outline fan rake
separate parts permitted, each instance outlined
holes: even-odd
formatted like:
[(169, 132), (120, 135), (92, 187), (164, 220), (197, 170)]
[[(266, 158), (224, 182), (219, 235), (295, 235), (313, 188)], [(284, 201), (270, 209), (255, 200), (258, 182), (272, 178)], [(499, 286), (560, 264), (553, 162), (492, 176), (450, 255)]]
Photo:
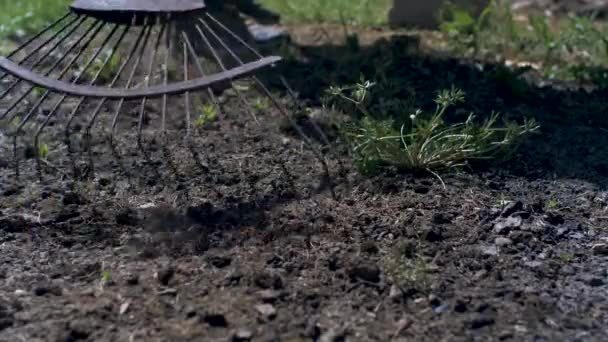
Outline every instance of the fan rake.
[[(45, 170), (54, 170), (66, 176), (71, 172), (75, 178), (95, 174), (95, 156), (91, 141), (92, 131), (101, 130), (116, 158), (121, 159), (116, 149), (117, 135), (121, 127), (126, 126), (141, 153), (146, 156), (145, 131), (154, 139), (163, 140), (166, 151), (167, 132), (176, 127), (186, 131), (180, 136), (191, 142), (193, 127), (193, 100), (201, 100), (216, 113), (222, 113), (222, 104), (218, 97), (229, 89), (243, 109), (255, 119), (255, 114), (243, 91), (254, 89), (267, 98), (273, 106), (293, 124), (299, 134), (311, 143), (304, 133), (294, 122), (283, 103), (277, 99), (256, 75), (259, 70), (274, 67), (282, 58), (275, 56), (263, 56), (247, 38), (236, 33), (221, 19), (213, 15), (202, 0), (75, 0), (65, 15), (23, 43), (6, 57), (0, 57), (0, 147), (13, 161), (16, 178), (20, 176), (20, 159), (35, 160), (37, 173), (42, 178)], [(59, 141), (70, 157), (72, 171), (63, 172), (60, 167), (47, 160), (48, 147), (44, 141)], [(64, 137), (44, 137), (50, 126), (59, 127)], [(87, 155), (87, 161), (78, 165), (75, 154), (78, 145)], [(295, 96), (284, 78), (277, 76), (294, 100)], [(313, 148), (328, 174), (327, 166), (318, 150)], [(190, 150), (196, 157), (196, 147), (189, 143)], [(250, 89), (238, 82), (248, 82)]]

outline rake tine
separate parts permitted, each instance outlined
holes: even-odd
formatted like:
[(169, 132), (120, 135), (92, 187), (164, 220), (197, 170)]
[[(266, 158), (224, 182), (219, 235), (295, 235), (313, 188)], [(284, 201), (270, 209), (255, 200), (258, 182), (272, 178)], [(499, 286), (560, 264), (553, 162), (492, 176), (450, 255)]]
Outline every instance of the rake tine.
[[(73, 13), (68, 12), (60, 18), (51, 23), (46, 27), (19, 46), (12, 52), (5, 57), (9, 58), (13, 57), (22, 50), (39, 38), (44, 34), (51, 30), (56, 26), (63, 21)], [(37, 50), (41, 48), (40, 45)]]
[[(68, 12), (62, 17), (57, 20), (38, 33), (18, 47), (6, 57), (9, 58), (13, 57), (19, 52), (28, 46), (34, 41), (53, 28), (70, 16), (72, 14)], [(30, 58), (35, 55), (35, 53), (43, 48), (47, 44), (61, 34), (68, 27), (78, 20), (78, 17), (76, 17), (71, 21), (69, 22), (47, 39), (31, 53), (25, 56), (24, 59), (17, 63), (20, 65), (27, 61)], [(4, 73), (0, 78), (0, 82), (4, 80), (9, 74)]]
[[(279, 111), (289, 122), (291, 126), (295, 129), (298, 134), (313, 151), (314, 154), (321, 163), (330, 186), (333, 198), (337, 198), (333, 186), (331, 183), (331, 174), (329, 171), (329, 167), (326, 160), (321, 152), (316, 148), (311, 140), (297, 124), (290, 114), (289, 114), (284, 106), (274, 97), (270, 91), (256, 76), (252, 76), (252, 78), (259, 88), (270, 100)], [(259, 58), (263, 57), (258, 51), (220, 22), (208, 13), (205, 15), (208, 17), (226, 32), (249, 50)], [(226, 49), (229, 53), (239, 64), (243, 64), (243, 61), (230, 49)], [(199, 20), (204, 23), (204, 20), (200, 19)]]
[[(130, 50), (127, 58), (121, 65), (114, 76), (108, 87), (113, 87), (119, 79), (122, 73), (134, 56), (141, 43), (142, 38), (145, 36), (147, 41), (151, 28), (144, 26), (141, 30), (135, 43)], [(106, 101), (106, 99), (101, 99), (94, 110), (92, 115), (86, 127), (85, 134), (86, 147), (90, 147), (90, 132), (95, 122), (97, 117)], [(89, 150), (89, 163), (90, 169), (93, 173), (94, 165), (92, 155), (92, 151)], [(113, 145), (113, 132), (110, 135), (110, 143), (113, 151), (117, 151)], [(124, 172), (128, 175), (127, 169), (123, 169)], [(119, 160), (119, 156), (114, 156)]]
[[(179, 172), (177, 168), (173, 162), (171, 153), (168, 148), (168, 139), (166, 129), (166, 123), (167, 105), (168, 97), (166, 94), (162, 96), (161, 115), (161, 134), (162, 144), (163, 160), (166, 160), (170, 170), (175, 174), (176, 180), (179, 176)], [(163, 85), (167, 86), (168, 82), (169, 72), (169, 57), (171, 53), (173, 46), (173, 40), (171, 39), (172, 33), (170, 24), (167, 29), (165, 34), (166, 39), (165, 41), (166, 49), (164, 57), (163, 68)]]
[[(103, 23), (99, 23), (100, 25), (96, 27), (92, 34), (88, 39), (79, 49), (77, 53), (61, 71), (58, 77), (60, 79), (64, 77), (70, 69), (73, 66), (86, 50), (90, 44), (100, 31), (103, 27)], [(51, 90), (46, 90), (33, 107), (24, 118), (21, 123), (17, 130), (21, 130), (23, 127), (30, 119), (47, 97), (51, 94)], [(86, 34), (91, 33), (88, 30)], [(79, 40), (78, 44), (83, 42)], [(33, 90), (34, 86), (30, 88)]]
[[(185, 104), (186, 122), (186, 133), (185, 142), (196, 164), (203, 170), (205, 169), (200, 161), (199, 154), (194, 145), (194, 141), (191, 135), (191, 123), (190, 92), (185, 92), (184, 97)], [(183, 47), (183, 58), (184, 80), (188, 81), (189, 77), (189, 65), (188, 52), (189, 48), (192, 48), (188, 41), (187, 35), (182, 32), (184, 36)], [(198, 62), (195, 54), (194, 59)], [(193, 49), (189, 51), (194, 52)]]
[[(134, 65), (129, 75), (127, 82), (125, 86), (126, 89), (130, 88), (134, 78), (135, 74), (141, 63), (141, 61), (145, 53), (145, 49), (148, 43), (152, 30), (152, 26), (148, 26), (148, 29), (139, 53), (134, 63)], [(113, 119), (112, 124), (111, 136), (114, 137), (116, 127), (118, 123), (118, 119), (120, 115), (120, 112), (125, 101), (124, 99), (120, 99), (117, 107), (115, 111)]]
[[(83, 68), (81, 74), (80, 72), (71, 83), (76, 84), (80, 79), (82, 75), (84, 75), (106, 46), (119, 28), (119, 24), (116, 24), (97, 50), (95, 52), (89, 59)], [(56, 103), (47, 116), (45, 120), (39, 127), (35, 134), (34, 142), (34, 146), (39, 146), (39, 138), (43, 130), (54, 116), (67, 97), (67, 95), (62, 95), (60, 99)], [(40, 178), (42, 178), (42, 174), (40, 168), (41, 167), (40, 162), (39, 154), (36, 152), (36, 159), (40, 174)], [(104, 67), (109, 61), (112, 55), (110, 55), (94, 79), (93, 82), (96, 80), (99, 74)], [(77, 111), (85, 98), (81, 98), (80, 102), (75, 106)], [(129, 29), (127, 27), (125, 31)]]
[[(39, 65), (48, 57), (72, 34), (86, 21), (86, 17), (82, 17), (76, 26), (72, 27), (68, 33), (57, 41), (49, 50), (37, 59), (31, 66), (32, 70)], [(0, 99), (3, 99), (7, 95), (18, 85), (23, 81), (19, 79), (14, 82), (6, 89), (0, 95)], [(79, 18), (76, 18), (63, 28), (65, 29)], [(53, 39), (58, 36), (59, 32), (51, 38)], [(0, 120), (4, 119), (4, 116), (0, 116)], [(9, 74), (5, 74), (2, 78), (3, 79)], [(32, 56), (33, 54), (29, 55)]]
[[(150, 77), (152, 77), (153, 70), (156, 60), (161, 41), (163, 37), (163, 34), (167, 25), (163, 24), (157, 38), (152, 55), (152, 57), (148, 66), (147, 73), (144, 78), (144, 86), (147, 87), (150, 85)], [(145, 112), (145, 106), (147, 102), (147, 98), (145, 96), (142, 100), (140, 108), (138, 124), (138, 131), (137, 136), (138, 144), (141, 143), (142, 130)]]
[[(208, 39), (205, 35), (203, 31), (198, 24), (195, 24), (195, 27), (199, 33), (205, 44), (212, 53), (215, 60), (223, 71), (227, 71), (227, 69), (217, 53), (217, 52), (213, 47)], [(233, 82), (231, 80), (230, 85), (240, 102), (248, 113), (254, 120), (255, 122), (259, 124), (259, 122), (255, 114), (251, 110), (251, 106), (242, 95), (239, 90), (235, 87)], [(201, 21), (207, 30), (209, 30), (208, 25), (203, 21)], [(223, 43), (217, 36), (216, 39)]]
[[(145, 113), (145, 107), (148, 98), (144, 97), (141, 102), (139, 115), (137, 135), (137, 142), (138, 148), (142, 153), (146, 161), (151, 165), (151, 159), (149, 154), (146, 150), (143, 145), (142, 136), (142, 131)], [(164, 22), (158, 35), (152, 54), (152, 57), (148, 66), (147, 73), (144, 78), (144, 86), (147, 87), (150, 85), (150, 79), (153, 75), (153, 69), (157, 58), (158, 52), (164, 32), (166, 28), (166, 24)], [(153, 168), (156, 177), (162, 179), (159, 172), (157, 168)]]
[[(189, 52), (192, 56), (194, 61), (201, 76), (205, 77), (206, 74), (189, 39), (187, 33), (182, 31), (182, 37), (184, 41), (186, 50), (185, 48), (184, 53), (187, 54)], [(221, 111), (220, 107), (219, 102), (215, 96), (211, 88), (207, 88), (207, 92), (219, 115)]]
[[(26, 116), (16, 130), (13, 139), (14, 157), (17, 157), (17, 142), (19, 134), (25, 124), (29, 121), (30, 117), (34, 114), (47, 97), (49, 93), (48, 89)], [(81, 55), (102, 26), (98, 26), (97, 30), (83, 46), (79, 52), (66, 67), (62, 71), (60, 78), (65, 74)], [(31, 86), (18, 100), (12, 103), (7, 110), (3, 113), (2, 118), (4, 118), (9, 113), (28, 95), (34, 90), (34, 86)], [(91, 26), (90, 26), (84, 34), (67, 50), (66, 55), (79, 45), (100, 22), (96, 22)], [(61, 62), (59, 59), (46, 73), (46, 75), (50, 74)], [(19, 162), (17, 158), (15, 160), (15, 172), (18, 179), (19, 176)], [(11, 117), (12, 121), (16, 116), (16, 114)], [(39, 154), (37, 150), (35, 154)], [(34, 147), (38, 149), (38, 146)]]

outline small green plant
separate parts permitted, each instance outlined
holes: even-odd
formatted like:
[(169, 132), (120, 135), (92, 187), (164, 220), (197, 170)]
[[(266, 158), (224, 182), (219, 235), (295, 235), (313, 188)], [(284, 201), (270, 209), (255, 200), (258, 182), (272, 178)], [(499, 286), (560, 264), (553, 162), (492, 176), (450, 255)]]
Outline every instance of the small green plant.
[(547, 204), (547, 208), (553, 210), (558, 209), (560, 206), (560, 204), (558, 200), (554, 198), (553, 198), (549, 200)]
[(39, 144), (38, 149), (38, 154), (39, 158), (43, 159), (47, 159), (48, 157), (49, 152), (49, 148), (47, 144), (45, 143), (41, 143), (43, 144)]
[(207, 124), (216, 120), (217, 118), (217, 112), (216, 107), (212, 104), (205, 104), (199, 106), (199, 114), (198, 118), (194, 122), (195, 127), (199, 129), (203, 128)]
[(345, 100), (347, 104), (356, 106), (360, 115), (352, 123), (343, 126), (343, 135), (351, 150), (355, 161), (360, 170), (366, 173), (378, 171), (381, 167), (396, 167), (397, 169), (411, 171), (426, 170), (436, 175), (436, 171), (464, 166), (469, 160), (486, 160), (509, 155), (524, 138), (538, 130), (539, 126), (532, 120), (527, 120), (521, 125), (506, 120), (502, 126), (497, 126), (499, 115), (494, 113), (482, 123), (475, 123), (475, 116), (471, 113), (464, 122), (450, 124), (445, 121), (444, 116), (448, 108), (464, 101), (465, 95), (462, 91), (454, 88), (440, 92), (435, 100), (437, 106), (434, 113), (427, 113), (417, 110), (401, 122), (392, 117), (373, 116), (365, 105), (372, 82), (363, 82), (351, 87), (333, 87), (328, 91), (333, 97)]
[(47, 89), (42, 87), (36, 86), (32, 88), (32, 92), (36, 98), (41, 97), (47, 90)]
[(114, 77), (120, 66), (122, 60), (121, 56), (119, 52), (111, 49), (108, 49), (103, 51), (95, 58), (91, 64), (86, 70), (86, 76), (91, 79), (98, 75), (98, 79), (103, 82), (104, 81), (108, 81)]
[(558, 257), (561, 261), (565, 263), (569, 263), (574, 259), (574, 255), (571, 253), (560, 253)]
[(259, 112), (261, 112), (267, 110), (269, 107), (269, 103), (268, 99), (260, 97), (258, 97), (254, 100), (253, 105), (254, 109)]

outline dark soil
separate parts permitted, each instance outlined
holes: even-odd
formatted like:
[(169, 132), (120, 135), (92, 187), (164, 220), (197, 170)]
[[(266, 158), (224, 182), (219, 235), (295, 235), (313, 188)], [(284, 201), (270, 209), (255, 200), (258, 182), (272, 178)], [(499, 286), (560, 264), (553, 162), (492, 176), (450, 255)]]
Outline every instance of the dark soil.
[[(153, 132), (147, 137), (148, 161), (126, 139), (118, 147), (121, 163), (100, 143), (94, 151), (96, 179), (78, 182), (52, 174), (39, 182), (32, 159), (23, 163), (20, 183), (14, 183), (9, 148), (0, 155), (0, 341), (555, 341), (608, 341), (608, 190), (608, 133), (601, 128), (606, 107), (604, 94), (563, 87), (539, 88), (532, 83), (521, 95), (491, 76), (494, 65), (481, 70), (473, 62), (410, 54), (403, 39), (393, 38), (357, 50), (325, 44), (312, 45), (300, 51), (309, 61), (289, 60), (285, 71), (297, 90), (313, 106), (325, 84), (356, 81), (360, 70), (371, 78), (384, 57), (386, 75), (415, 91), (417, 104), (429, 109), (435, 92), (453, 83), (467, 91), (469, 103), (459, 111), (475, 110), (481, 114), (497, 109), (515, 119), (531, 114), (542, 124), (542, 133), (520, 148), (514, 160), (442, 175), (445, 187), (436, 178), (390, 173), (368, 178), (358, 175), (341, 147), (327, 154), (337, 199), (333, 197), (319, 162), (297, 136), (283, 131), (279, 114), (273, 110), (260, 112), (258, 125), (236, 104), (227, 104), (218, 121), (198, 131), (194, 139), (196, 157), (176, 139), (169, 139), (170, 162)], [(57, 143), (48, 160), (71, 173), (70, 161)], [(177, 118), (184, 111), (176, 105), (172, 114)], [(158, 118), (151, 104), (151, 120)]]

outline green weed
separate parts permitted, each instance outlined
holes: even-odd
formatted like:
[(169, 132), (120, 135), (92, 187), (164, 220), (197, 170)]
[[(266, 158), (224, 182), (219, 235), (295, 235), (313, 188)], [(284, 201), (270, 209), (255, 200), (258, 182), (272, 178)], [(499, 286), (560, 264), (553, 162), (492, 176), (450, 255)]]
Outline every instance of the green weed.
[(521, 125), (507, 121), (501, 126), (497, 125), (499, 114), (494, 113), (482, 123), (477, 123), (472, 112), (464, 122), (456, 123), (445, 123), (444, 116), (447, 109), (464, 101), (465, 97), (463, 92), (454, 88), (440, 92), (435, 100), (437, 106), (434, 113), (425, 113), (417, 109), (404, 120), (398, 120), (393, 117), (384, 117), (370, 112), (366, 105), (369, 95), (369, 89), (375, 85), (370, 82), (361, 82), (354, 86), (346, 87), (332, 87), (327, 91), (331, 96), (343, 100), (348, 105), (354, 105), (358, 112), (353, 121), (343, 127), (344, 138), (350, 147), (356, 164), (363, 173), (374, 173), (385, 167), (395, 167), (400, 170), (415, 171), (425, 170), (435, 174), (436, 171), (464, 166), (469, 160), (485, 160), (509, 155), (522, 140), (539, 129), (534, 120), (527, 120)]
[(199, 116), (194, 122), (195, 127), (199, 129), (203, 128), (207, 124), (216, 120), (217, 118), (217, 112), (216, 107), (212, 104), (205, 104), (199, 106)]

